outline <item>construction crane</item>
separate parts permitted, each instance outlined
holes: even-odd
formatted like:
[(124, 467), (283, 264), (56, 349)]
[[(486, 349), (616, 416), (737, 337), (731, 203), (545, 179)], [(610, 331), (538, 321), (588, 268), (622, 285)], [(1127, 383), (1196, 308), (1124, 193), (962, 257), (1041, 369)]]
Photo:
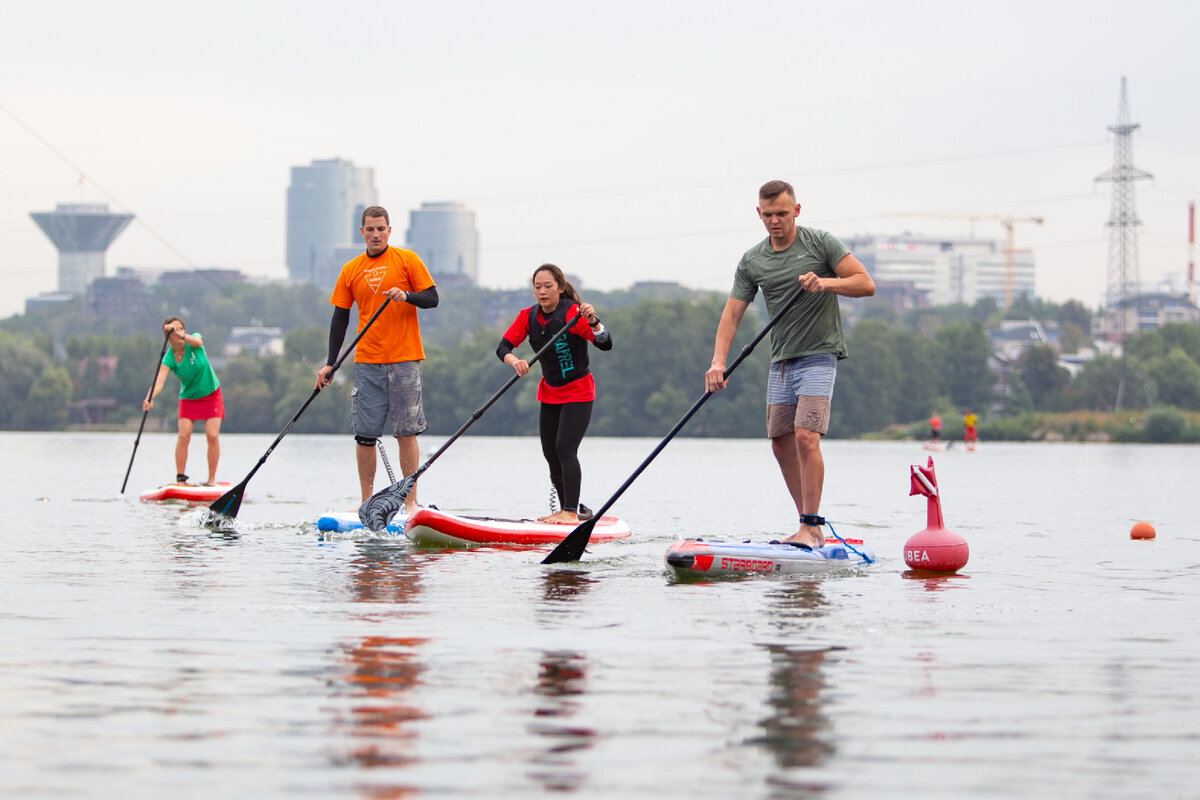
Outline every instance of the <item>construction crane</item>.
[(942, 212), (905, 212), (886, 215), (911, 217), (964, 219), (972, 222), (972, 237), (974, 233), (973, 223), (979, 221), (997, 221), (1006, 229), (1006, 241), (1005, 254), (1006, 258), (1004, 304), (1004, 309), (1011, 307), (1013, 299), (1013, 255), (1018, 252), (1025, 252), (1014, 249), (1014, 229), (1016, 223), (1027, 223), (1041, 224), (1045, 221), (1043, 217), (990, 214), (962, 214)]

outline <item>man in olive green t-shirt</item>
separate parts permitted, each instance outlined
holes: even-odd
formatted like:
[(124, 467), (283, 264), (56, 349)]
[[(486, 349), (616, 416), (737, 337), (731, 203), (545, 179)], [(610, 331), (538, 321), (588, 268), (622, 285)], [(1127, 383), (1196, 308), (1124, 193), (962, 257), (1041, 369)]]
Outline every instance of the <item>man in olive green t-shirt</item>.
[(863, 297), (874, 295), (875, 285), (864, 267), (837, 238), (827, 232), (795, 225), (800, 209), (792, 185), (782, 181), (772, 181), (760, 187), (758, 213), (769, 236), (743, 255), (716, 332), (712, 363), (705, 376), (706, 391), (715, 392), (725, 387), (726, 358), (743, 315), (761, 288), (772, 318), (798, 290), (806, 293), (776, 324), (771, 333), (772, 352), (767, 394), (767, 436), (800, 520), (798, 531), (780, 540), (811, 549), (824, 543), (819, 512), (824, 470), (819, 438), (827, 432), (837, 361), (848, 355), (836, 296)]

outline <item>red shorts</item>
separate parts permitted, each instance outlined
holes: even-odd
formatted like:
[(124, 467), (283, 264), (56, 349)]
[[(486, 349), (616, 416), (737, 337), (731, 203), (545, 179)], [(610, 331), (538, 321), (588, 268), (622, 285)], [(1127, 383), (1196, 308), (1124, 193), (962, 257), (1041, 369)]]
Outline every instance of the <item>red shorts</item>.
[(224, 419), (225, 415), (221, 391), (219, 387), (214, 392), (202, 398), (194, 399), (179, 399), (178, 416), (185, 419), (198, 420), (206, 420), (212, 418)]

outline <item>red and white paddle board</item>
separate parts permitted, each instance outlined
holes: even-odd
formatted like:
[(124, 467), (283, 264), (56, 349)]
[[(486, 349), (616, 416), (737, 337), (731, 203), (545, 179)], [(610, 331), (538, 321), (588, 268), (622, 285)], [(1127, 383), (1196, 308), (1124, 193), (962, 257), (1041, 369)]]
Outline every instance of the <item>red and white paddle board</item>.
[(196, 485), (184, 483), (172, 483), (142, 492), (138, 498), (143, 502), (170, 502), (204, 504), (212, 503), (231, 489), (231, 484), (227, 482), (219, 482), (213, 486)]
[[(430, 508), (421, 508), (408, 517), (403, 533), (416, 544), (424, 546), (453, 547), (465, 547), (487, 545), (528, 546), (557, 545), (578, 526), (570, 524), (543, 523), (529, 518), (506, 518), (456, 515)], [(631, 529), (624, 520), (611, 516), (604, 516), (596, 521), (589, 540), (592, 544), (609, 542), (630, 537)]]

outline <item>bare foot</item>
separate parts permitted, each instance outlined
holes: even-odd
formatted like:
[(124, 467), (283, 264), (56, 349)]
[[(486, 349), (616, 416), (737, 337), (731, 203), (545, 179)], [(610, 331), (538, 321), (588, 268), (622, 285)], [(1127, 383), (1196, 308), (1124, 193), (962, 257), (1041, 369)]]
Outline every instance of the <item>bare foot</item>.
[(577, 525), (579, 521), (577, 514), (569, 511), (561, 510), (544, 517), (538, 518), (537, 522), (552, 524), (564, 524)]
[(792, 542), (806, 545), (813, 548), (817, 548), (824, 545), (824, 538), (817, 527), (813, 526), (802, 525), (799, 531), (781, 540), (784, 542)]

